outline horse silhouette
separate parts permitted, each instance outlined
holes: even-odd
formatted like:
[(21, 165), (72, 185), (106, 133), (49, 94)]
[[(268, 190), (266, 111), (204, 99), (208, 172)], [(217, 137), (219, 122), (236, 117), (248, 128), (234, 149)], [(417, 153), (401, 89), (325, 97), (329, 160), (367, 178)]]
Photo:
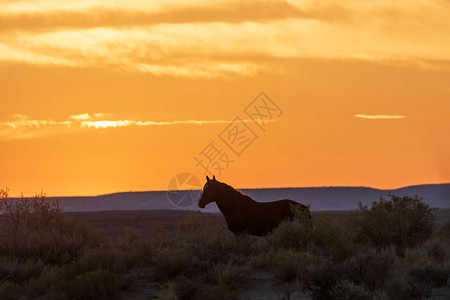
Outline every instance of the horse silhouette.
[(283, 221), (288, 219), (293, 220), (296, 209), (306, 214), (307, 218), (311, 219), (311, 215), (308, 207), (292, 200), (286, 199), (270, 202), (258, 202), (236, 190), (232, 187), (222, 182), (217, 181), (213, 175), (213, 180), (206, 176), (207, 181), (204, 186), (202, 193), (198, 201), (198, 206), (203, 209), (208, 203), (216, 202), (219, 209), (224, 216), (229, 229), (236, 235), (245, 234), (259, 236), (267, 235)]

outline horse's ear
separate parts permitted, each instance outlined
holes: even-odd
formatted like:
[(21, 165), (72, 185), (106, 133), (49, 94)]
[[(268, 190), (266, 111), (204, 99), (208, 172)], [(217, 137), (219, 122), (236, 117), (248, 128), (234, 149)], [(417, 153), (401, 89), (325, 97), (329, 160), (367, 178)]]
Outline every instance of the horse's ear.
[(213, 177), (214, 182), (216, 179), (214, 174)]
[(210, 181), (210, 179), (207, 175), (206, 177), (206, 180), (209, 181)]

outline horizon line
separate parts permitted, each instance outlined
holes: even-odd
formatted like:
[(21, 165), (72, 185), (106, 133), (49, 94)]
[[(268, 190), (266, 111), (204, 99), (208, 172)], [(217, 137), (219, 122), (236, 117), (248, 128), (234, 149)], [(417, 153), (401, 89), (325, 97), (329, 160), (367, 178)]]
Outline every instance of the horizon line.
[[(233, 188), (239, 191), (244, 190), (254, 190), (277, 189), (282, 189), (305, 188), (366, 188), (383, 191), (391, 191), (406, 188), (419, 186), (432, 185), (446, 185), (450, 184), (450, 182), (443, 182), (441, 183), (433, 183), (413, 184), (399, 187), (395, 188), (380, 188), (368, 186), (356, 185), (334, 185), (312, 186), (296, 186), (274, 187), (246, 188)], [(61, 198), (92, 197), (97, 197), (117, 194), (134, 193), (158, 192), (181, 191), (189, 191), (189, 189), (177, 190), (158, 190), (144, 190), (126, 191), (122, 191), (105, 193), (94, 195), (72, 195), (60, 196), (62, 195), (54, 196), (50, 196), (44, 193), (48, 198)], [(36, 193), (31, 196), (22, 196), (25, 198), (30, 198), (40, 193)], [(21, 196), (12, 196), (9, 198), (21, 198)], [(192, 189), (195, 190), (202, 190), (200, 189)]]

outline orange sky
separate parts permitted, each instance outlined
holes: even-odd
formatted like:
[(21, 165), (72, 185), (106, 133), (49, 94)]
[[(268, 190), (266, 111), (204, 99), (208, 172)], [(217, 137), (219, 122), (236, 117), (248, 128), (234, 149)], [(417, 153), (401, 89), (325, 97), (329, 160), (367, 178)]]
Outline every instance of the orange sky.
[[(13, 1), (0, 2), (0, 188), (8, 187), (12, 195), (31, 195), (42, 190), (49, 195), (93, 195), (120, 191), (166, 189), (170, 178), (181, 172), (190, 172), (204, 180), (202, 169), (196, 166), (194, 159), (212, 140), (235, 161), (218, 178), (236, 187), (332, 186), (343, 185), (394, 188), (416, 184), (450, 182), (450, 5), (448, 1), (265, 1), (192, 1), (150, 1), (138, 0), (116, 1), (82, 0), (75, 1), (33, 0)], [(238, 115), (259, 137), (238, 158), (218, 136)], [(268, 124), (264, 133), (245, 113), (244, 109), (263, 90), (284, 112)]]

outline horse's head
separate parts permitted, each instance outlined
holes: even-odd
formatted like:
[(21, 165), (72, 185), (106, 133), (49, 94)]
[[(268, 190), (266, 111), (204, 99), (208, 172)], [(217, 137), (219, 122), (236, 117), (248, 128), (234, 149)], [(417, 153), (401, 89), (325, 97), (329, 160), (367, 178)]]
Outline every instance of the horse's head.
[(202, 193), (198, 201), (198, 206), (201, 208), (205, 208), (206, 205), (212, 202), (214, 202), (217, 194), (217, 188), (219, 183), (220, 182), (215, 179), (215, 175), (211, 180), (207, 175), (206, 177), (207, 181), (204, 186), (203, 189)]

